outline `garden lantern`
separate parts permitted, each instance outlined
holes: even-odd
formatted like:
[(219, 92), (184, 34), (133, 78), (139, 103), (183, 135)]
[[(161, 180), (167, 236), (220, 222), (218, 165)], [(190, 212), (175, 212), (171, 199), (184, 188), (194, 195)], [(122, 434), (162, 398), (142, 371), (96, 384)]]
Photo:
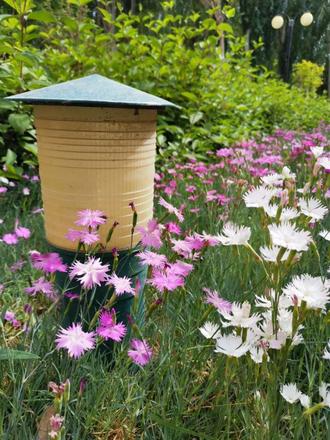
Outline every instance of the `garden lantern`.
[[(100, 226), (101, 239), (104, 243), (109, 225), (115, 221), (120, 222), (114, 231), (110, 246), (119, 249), (126, 249), (130, 247), (132, 213), (129, 203), (134, 201), (138, 214), (138, 225), (145, 226), (153, 214), (153, 188), (155, 153), (157, 109), (173, 105), (167, 101), (111, 80), (99, 75), (91, 75), (87, 77), (12, 96), (8, 99), (25, 102), (34, 106), (35, 123), (37, 136), (42, 194), (45, 213), (45, 229), (48, 242), (58, 248), (75, 251), (76, 245), (65, 238), (68, 229), (74, 227), (77, 211), (88, 208), (103, 210), (109, 218), (106, 227)], [(138, 243), (138, 234), (134, 234), (134, 244)]]
[(306, 27), (310, 26), (313, 22), (314, 18), (312, 14), (309, 12), (305, 12), (300, 18), (300, 22), (302, 26)]
[[(289, 81), (290, 77), (291, 53), (292, 49), (293, 37), (293, 33), (296, 20), (298, 17), (298, 15), (292, 18), (283, 12), (282, 15), (277, 15), (272, 18), (271, 23), (272, 28), (275, 30), (285, 29), (284, 35), (285, 39), (284, 40), (285, 42), (283, 54), (284, 54), (283, 65), (283, 78), (285, 81)], [(300, 17), (300, 24), (304, 27), (310, 26), (313, 22), (314, 18), (311, 12), (304, 12)], [(285, 10), (287, 7), (287, 1), (285, 4)]]
[[(37, 138), (42, 194), (44, 210), (46, 238), (49, 244), (57, 250), (68, 264), (74, 260), (77, 246), (65, 237), (69, 228), (73, 228), (78, 211), (89, 209), (103, 211), (107, 217), (107, 224), (100, 227), (101, 242), (104, 243), (109, 229), (114, 222), (119, 222), (113, 233), (109, 247), (102, 252), (102, 259), (109, 263), (113, 260), (111, 249), (116, 247), (123, 263), (119, 268), (121, 273), (134, 278), (145, 270), (140, 268), (134, 252), (134, 248), (139, 240), (139, 234), (135, 232), (133, 237), (133, 252), (131, 248), (132, 208), (128, 205), (133, 201), (138, 215), (137, 226), (145, 227), (153, 215), (153, 197), (157, 111), (165, 107), (175, 105), (165, 100), (114, 81), (100, 75), (95, 74), (89, 76), (12, 96), (7, 99), (24, 102), (33, 105)], [(101, 288), (100, 298), (104, 295)], [(63, 277), (61, 284), (66, 283)]]
[(277, 15), (272, 19), (271, 23), (272, 27), (277, 30), (282, 28), (284, 24), (284, 20), (282, 16), (281, 15)]

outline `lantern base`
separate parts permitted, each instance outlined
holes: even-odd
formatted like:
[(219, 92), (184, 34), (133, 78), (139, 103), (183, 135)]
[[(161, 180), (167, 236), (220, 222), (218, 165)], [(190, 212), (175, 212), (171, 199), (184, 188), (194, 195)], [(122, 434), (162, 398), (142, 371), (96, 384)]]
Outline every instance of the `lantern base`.
[[(85, 331), (91, 330), (90, 325), (93, 320), (94, 328), (98, 321), (95, 316), (99, 310), (106, 305), (107, 301), (111, 298), (113, 291), (109, 286), (103, 285), (97, 287), (84, 294), (81, 284), (76, 279), (70, 280), (67, 273), (56, 272), (56, 285), (62, 293), (61, 309), (63, 316), (61, 324), (64, 329), (73, 323), (77, 322), (81, 322)], [(131, 279), (133, 287), (137, 288), (137, 297), (130, 294), (121, 295), (116, 301), (113, 306), (116, 312), (116, 322), (122, 322), (130, 328), (130, 315), (131, 309), (135, 301), (134, 319), (138, 326), (143, 325), (144, 317), (144, 304), (143, 291), (147, 275), (147, 266), (142, 266), (136, 254), (142, 250), (138, 244), (133, 250), (119, 251), (118, 264), (116, 270), (116, 274), (120, 277), (126, 276)], [(64, 263), (69, 266), (76, 260), (84, 262), (86, 257), (84, 253), (73, 252), (49, 245), (52, 251), (57, 252), (61, 257)], [(114, 260), (112, 253), (105, 252), (93, 255), (101, 260), (103, 264), (108, 264), (111, 270), (113, 266)], [(104, 353), (112, 355), (113, 345), (112, 341), (106, 341), (100, 345), (100, 353)]]

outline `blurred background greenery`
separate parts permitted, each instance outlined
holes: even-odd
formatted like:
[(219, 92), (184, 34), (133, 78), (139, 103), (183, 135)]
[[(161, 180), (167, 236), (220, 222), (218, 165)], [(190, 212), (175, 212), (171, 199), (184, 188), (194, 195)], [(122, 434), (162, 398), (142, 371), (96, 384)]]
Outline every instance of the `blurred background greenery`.
[[(323, 0), (268, 0), (173, 0), (165, 1), (139, 0), (3, 0), (0, 9), (0, 98), (16, 93), (84, 76), (96, 72), (175, 102), (182, 107), (181, 111), (160, 114), (158, 128), (158, 159), (160, 164), (168, 157), (184, 158), (193, 155), (205, 160), (207, 151), (229, 145), (251, 136), (271, 133), (275, 128), (311, 130), (322, 121), (330, 121), (330, 105), (326, 95), (327, 59), (328, 55), (327, 42), (330, 2)], [(37, 165), (37, 151), (30, 108), (0, 99), (0, 155), (4, 168), (0, 173), (4, 176), (20, 180), (23, 170), (22, 165)], [(277, 14), (296, 19), (293, 35), (290, 65), (294, 72), (289, 83), (282, 80), (283, 72), (283, 53), (286, 49), (288, 27), (284, 26), (279, 30), (272, 29), (271, 20)], [(315, 19), (309, 27), (303, 27), (299, 22), (302, 12), (310, 11)]]

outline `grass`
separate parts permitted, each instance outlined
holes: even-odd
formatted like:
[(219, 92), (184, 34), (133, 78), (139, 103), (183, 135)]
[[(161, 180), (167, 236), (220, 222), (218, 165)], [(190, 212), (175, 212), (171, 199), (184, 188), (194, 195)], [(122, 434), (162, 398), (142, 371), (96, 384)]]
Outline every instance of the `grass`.
[[(203, 338), (198, 329), (207, 319), (218, 320), (218, 313), (209, 305), (205, 304), (203, 288), (217, 289), (222, 296), (232, 301), (252, 300), (256, 294), (262, 294), (267, 286), (263, 270), (245, 248), (216, 246), (207, 249), (202, 259), (196, 261), (194, 270), (187, 280), (185, 287), (169, 294), (166, 303), (155, 310), (142, 329), (143, 335), (153, 347), (154, 355), (150, 364), (143, 368), (133, 365), (127, 356), (127, 343), (117, 344), (115, 351), (115, 365), (110, 365), (93, 351), (76, 361), (71, 360), (66, 354), (55, 350), (54, 340), (61, 317), (61, 309), (47, 310), (49, 303), (41, 299), (33, 302), (34, 309), (29, 322), (30, 332), (18, 335), (4, 320), (0, 321), (1, 329), (1, 345), (29, 351), (38, 355), (40, 360), (20, 361), (16, 360), (0, 361), (0, 438), (4, 440), (35, 440), (42, 413), (54, 400), (48, 389), (49, 380), (59, 383), (69, 378), (71, 383), (70, 401), (66, 409), (65, 439), (126, 439), (161, 440), (272, 439), (330, 439), (330, 413), (327, 408), (310, 418), (303, 417), (299, 404), (290, 405), (281, 398), (271, 414), (272, 396), (270, 389), (271, 373), (265, 374), (250, 358), (243, 362), (214, 353), (214, 342)], [(239, 196), (253, 180), (244, 169), (235, 174), (219, 169), (213, 185), (205, 184), (205, 176), (196, 177), (195, 172), (184, 170), (184, 179), (177, 177), (178, 189), (170, 201), (176, 206), (186, 203), (183, 228), (186, 233), (206, 231), (211, 234), (220, 233), (225, 218), (252, 227), (252, 244), (257, 250), (266, 240), (260, 228), (263, 219), (259, 211), (247, 209)], [(1, 198), (0, 217), (4, 219), (0, 233), (11, 231), (16, 218), (32, 230), (32, 237), (16, 246), (0, 245), (1, 272), (0, 281), (6, 286), (0, 297), (3, 317), (5, 310), (14, 310), (20, 319), (24, 319), (23, 306), (30, 300), (23, 291), (37, 275), (28, 261), (28, 251), (32, 249), (46, 250), (41, 214), (32, 214), (31, 209), (41, 204), (38, 185), (32, 183), (30, 197), (21, 196), (22, 183)], [(317, 386), (329, 376), (329, 363), (321, 362), (321, 355), (330, 336), (329, 316), (321, 323), (317, 316), (311, 316), (306, 323), (305, 343), (292, 350), (281, 380), (297, 382), (299, 388), (318, 401)], [(310, 249), (282, 282), (284, 286), (294, 273), (309, 273), (316, 276), (328, 268), (327, 241), (317, 238), (320, 258)], [(233, 198), (226, 206), (205, 202), (205, 194), (212, 188)], [(188, 183), (198, 186), (199, 201), (189, 201), (185, 188)], [(153, 288), (146, 287), (144, 292), (147, 306), (159, 296)], [(300, 158), (291, 163), (298, 171), (300, 180), (304, 179), (307, 165), (299, 169)], [(13, 274), (10, 268), (19, 258), (25, 261), (24, 267)], [(272, 419), (278, 416), (280, 421), (278, 431), (270, 428)], [(82, 378), (87, 382), (83, 393), (78, 392)], [(189, 214), (190, 208), (200, 207), (200, 213)], [(164, 211), (157, 207), (156, 218), (163, 217)], [(167, 182), (172, 177), (166, 172), (162, 182)], [(321, 226), (317, 226), (313, 233), (316, 238)], [(273, 392), (279, 394), (279, 380)], [(167, 248), (162, 250), (170, 256), (172, 252)], [(248, 179), (243, 183), (238, 183), (239, 178)], [(232, 179), (234, 184), (228, 185), (228, 179)], [(276, 353), (272, 360), (276, 363)]]

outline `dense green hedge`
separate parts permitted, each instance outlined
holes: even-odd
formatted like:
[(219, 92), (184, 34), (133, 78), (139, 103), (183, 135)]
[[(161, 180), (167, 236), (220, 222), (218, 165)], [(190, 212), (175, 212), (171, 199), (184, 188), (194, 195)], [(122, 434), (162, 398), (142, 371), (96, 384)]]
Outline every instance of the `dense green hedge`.
[[(160, 116), (158, 138), (160, 156), (175, 155), (204, 154), (207, 150), (231, 143), (258, 133), (269, 132), (276, 127), (296, 129), (312, 129), (322, 120), (330, 121), (330, 104), (326, 97), (305, 96), (301, 90), (287, 85), (265, 69), (257, 70), (251, 63), (253, 52), (245, 50), (245, 40), (235, 36), (229, 23), (234, 12), (233, 8), (227, 10), (228, 22), (219, 25), (212, 17), (212, 10), (207, 17), (196, 13), (186, 17), (171, 14), (171, 2), (163, 2), (165, 12), (162, 19), (150, 14), (134, 16), (122, 13), (113, 21), (110, 14), (104, 9), (100, 9), (103, 19), (102, 27), (89, 17), (84, 6), (69, 5), (65, 13), (55, 17), (51, 12), (34, 10), (30, 1), (18, 0), (19, 7), (14, 15), (0, 17), (0, 49), (3, 55), (0, 67), (0, 94), (4, 96), (20, 91), (56, 83), (96, 72), (171, 100), (183, 107), (181, 111), (171, 111)], [(4, 155), (8, 148), (17, 153), (19, 162), (27, 158), (31, 160), (30, 151), (34, 152), (32, 127), (28, 109), (1, 101), (0, 147)], [(227, 48), (226, 59), (221, 58), (219, 39), (223, 32), (226, 37)], [(16, 160), (15, 155), (9, 154), (6, 161), (10, 171)]]

